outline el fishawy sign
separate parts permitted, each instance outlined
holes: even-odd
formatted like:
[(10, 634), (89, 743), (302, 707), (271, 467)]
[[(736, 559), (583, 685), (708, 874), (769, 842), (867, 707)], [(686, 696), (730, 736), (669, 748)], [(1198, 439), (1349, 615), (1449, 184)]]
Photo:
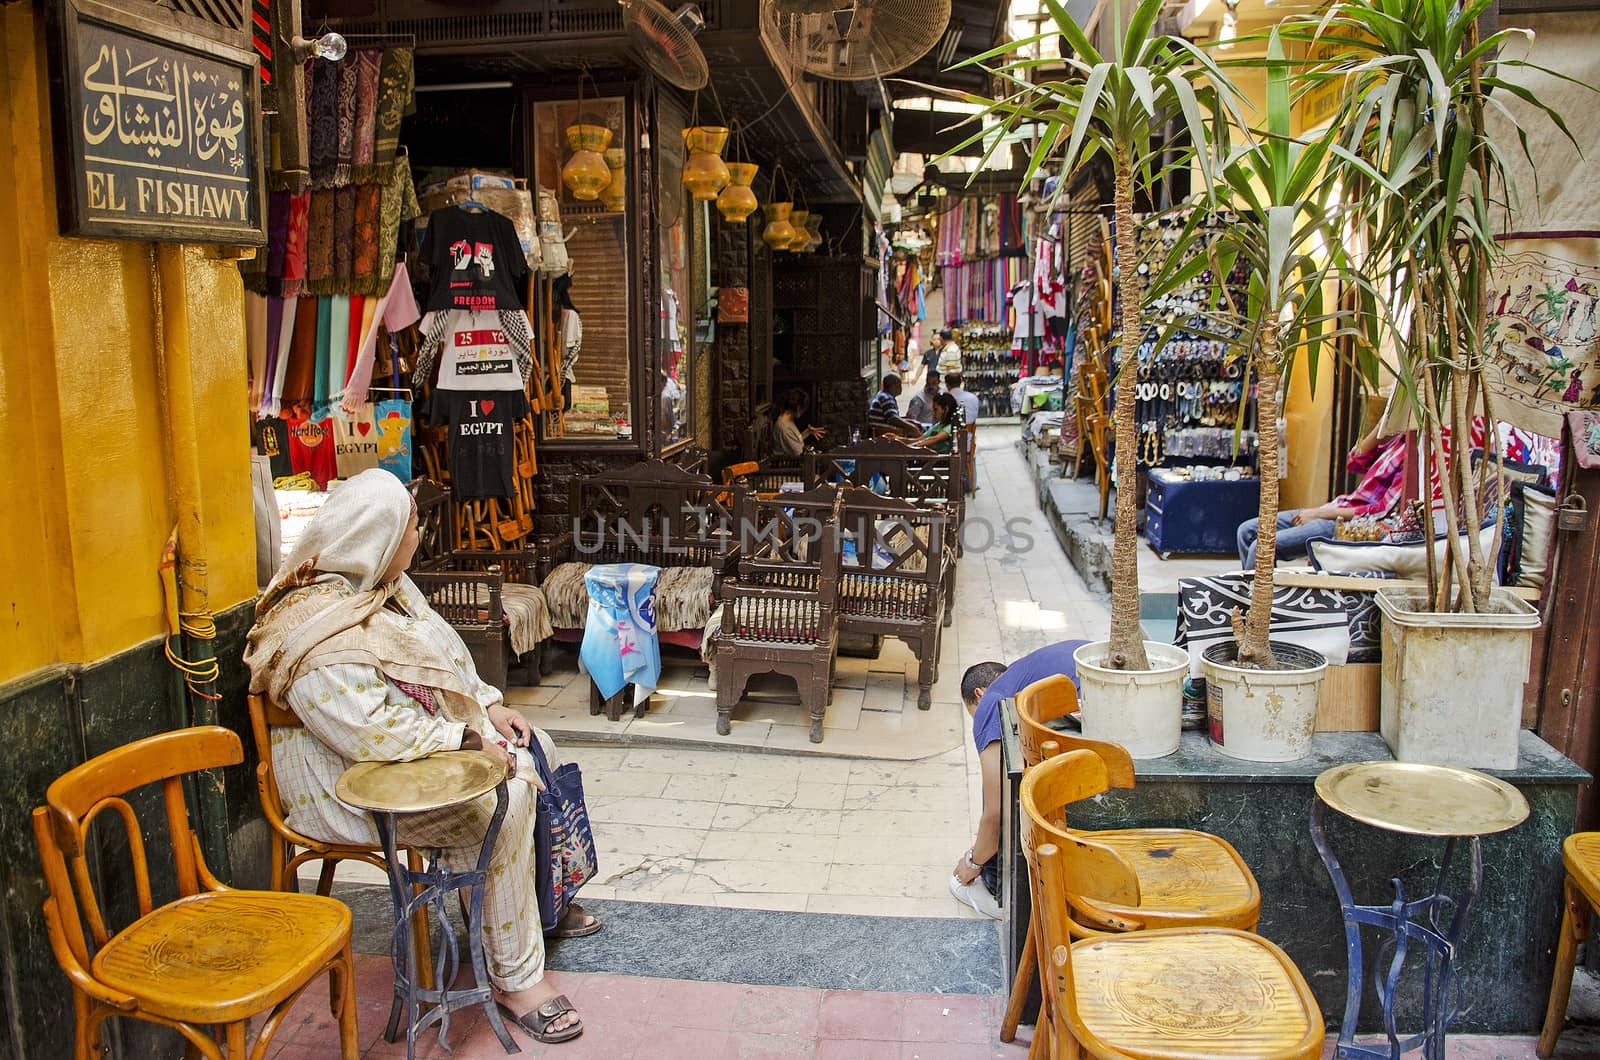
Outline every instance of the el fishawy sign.
[(66, 0), (56, 8), (58, 46), (56, 120), (62, 230), (68, 234), (91, 237), (254, 245), (264, 243), (259, 77), (255, 55), (151, 18), (88, 0)]

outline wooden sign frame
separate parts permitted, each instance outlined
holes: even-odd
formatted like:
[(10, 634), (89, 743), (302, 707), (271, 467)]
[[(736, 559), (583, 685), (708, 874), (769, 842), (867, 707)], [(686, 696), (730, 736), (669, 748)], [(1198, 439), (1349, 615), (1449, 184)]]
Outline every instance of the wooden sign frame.
[[(48, 6), (51, 38), (51, 94), (60, 230), (67, 236), (258, 247), (266, 243), (265, 127), (262, 117), (258, 55), (184, 28), (173, 14), (152, 4), (139, 13), (97, 0), (51, 0)], [(144, 158), (119, 157), (115, 146), (93, 155), (89, 140), (102, 120), (113, 123), (124, 154), (130, 144), (145, 144)], [(79, 48), (94, 46), (88, 35), (142, 46), (140, 63), (127, 47), (102, 51), (96, 63), (85, 64)], [(236, 92), (240, 110), (211, 111), (219, 78), (236, 70), (239, 83), (220, 86)], [(191, 169), (179, 163), (224, 155), (224, 168)], [(171, 133), (124, 132), (123, 119), (156, 130), (164, 117)], [(168, 114), (152, 115), (159, 105), (177, 109), (180, 119), (174, 127)], [(123, 77), (143, 79), (142, 87), (124, 86)], [(111, 143), (107, 130), (100, 130), (98, 144)], [(223, 219), (238, 206), (239, 220)], [(188, 157), (166, 149), (188, 147)], [(143, 99), (151, 100), (150, 111), (140, 110)], [(207, 94), (195, 101), (194, 85)], [(151, 71), (169, 73), (170, 83)]]

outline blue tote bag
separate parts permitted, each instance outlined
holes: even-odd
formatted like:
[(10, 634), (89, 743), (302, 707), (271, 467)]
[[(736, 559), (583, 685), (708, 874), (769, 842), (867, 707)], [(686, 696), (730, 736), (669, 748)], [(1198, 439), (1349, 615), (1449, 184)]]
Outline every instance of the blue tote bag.
[(533, 758), (545, 790), (537, 792), (536, 849), (536, 885), (542, 928), (547, 931), (556, 927), (579, 888), (597, 873), (597, 862), (591, 827), (584, 799), (581, 774), (577, 763), (569, 762), (552, 771), (538, 738), (533, 738), (527, 748)]

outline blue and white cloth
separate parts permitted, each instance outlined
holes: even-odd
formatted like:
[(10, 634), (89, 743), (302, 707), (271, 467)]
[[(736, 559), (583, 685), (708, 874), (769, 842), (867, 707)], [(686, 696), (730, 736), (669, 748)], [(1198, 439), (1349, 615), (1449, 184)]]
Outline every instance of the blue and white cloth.
[(654, 595), (660, 568), (646, 564), (621, 563), (592, 566), (584, 575), (589, 601), (585, 631), (580, 653), (581, 660), (602, 697), (609, 699), (629, 683), (644, 691), (656, 688), (661, 668)]

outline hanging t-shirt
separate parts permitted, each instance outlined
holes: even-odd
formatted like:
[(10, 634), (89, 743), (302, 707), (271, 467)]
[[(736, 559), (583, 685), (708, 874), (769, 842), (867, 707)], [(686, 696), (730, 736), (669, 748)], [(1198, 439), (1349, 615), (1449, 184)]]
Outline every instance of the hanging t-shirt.
[(500, 311), (453, 311), (440, 344), (440, 365), (437, 385), (440, 389), (462, 391), (523, 390), (524, 380)]
[(338, 474), (341, 479), (348, 479), (362, 471), (378, 467), (380, 456), (379, 435), (375, 425), (373, 405), (369, 403), (361, 406), (355, 415), (348, 417), (332, 417), (328, 423), (332, 424)]
[(290, 453), (290, 442), (287, 423), (279, 416), (259, 418), (254, 424), (252, 444), (256, 454), (268, 458), (272, 477), (276, 479), (294, 474)]
[(1014, 317), (1012, 349), (1019, 350), (1041, 346), (1047, 330), (1042, 306), (1036, 303), (1033, 286), (1030, 282), (1018, 285), (1011, 295), (1011, 300)]
[(509, 219), (493, 211), (450, 206), (431, 213), (421, 250), (423, 259), (432, 267), (432, 285), (426, 305), (427, 310), (465, 309), (469, 310), (526, 309), (524, 290), (529, 272), (519, 236)]
[(328, 482), (337, 477), (336, 447), (332, 437), (332, 422), (326, 418), (314, 423), (302, 414), (295, 418), (288, 419), (289, 447), (293, 473), (309, 473), (316, 482), (319, 489), (326, 489)]
[(515, 452), (513, 426), (530, 410), (523, 391), (452, 391), (440, 389), (433, 394), (429, 417), (432, 424), (449, 426), (447, 439), (452, 491), (457, 500), (513, 496)]

